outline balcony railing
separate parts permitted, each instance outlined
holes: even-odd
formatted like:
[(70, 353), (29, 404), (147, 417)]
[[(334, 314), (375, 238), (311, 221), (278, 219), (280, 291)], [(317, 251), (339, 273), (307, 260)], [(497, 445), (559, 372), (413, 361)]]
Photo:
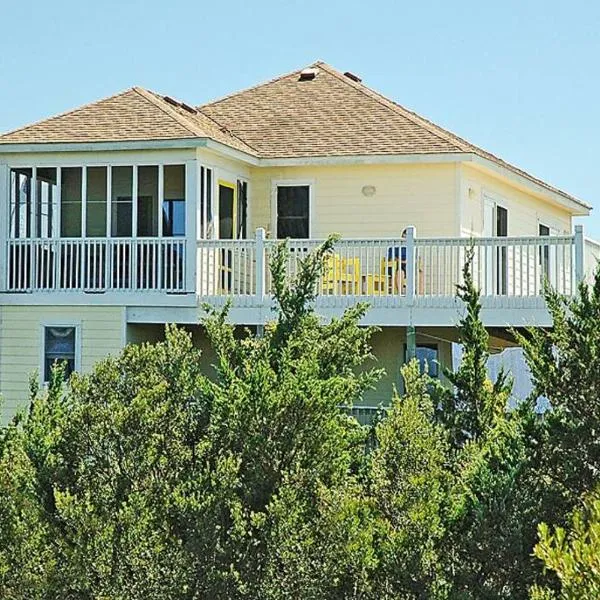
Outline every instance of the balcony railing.
[[(371, 239), (344, 239), (336, 242), (333, 252), (324, 258), (323, 271), (317, 285), (317, 304), (326, 307), (344, 307), (363, 299), (375, 307), (420, 306), (450, 306), (456, 296), (456, 286), (463, 282), (463, 267), (468, 256), (472, 255), (472, 272), (475, 283), (489, 306), (513, 306), (541, 299), (545, 280), (561, 294), (573, 295), (583, 275), (583, 231), (578, 226), (573, 236), (466, 238), (418, 238), (412, 227), (405, 238)], [(190, 241), (183, 238), (111, 238), (11, 239), (6, 242), (4, 290), (10, 292), (133, 292), (196, 293), (202, 300), (218, 305), (230, 299), (236, 307), (269, 307), (272, 302), (273, 288), (268, 266), (278, 240), (266, 240), (264, 230), (258, 229), (254, 238), (239, 240), (202, 240), (197, 242), (195, 266), (192, 258)], [(300, 261), (320, 244), (320, 240), (290, 240), (287, 269), (288, 277), (294, 277), (299, 271)]]
[[(545, 280), (560, 294), (573, 295), (583, 275), (583, 231), (577, 226), (575, 235), (544, 237), (441, 238), (416, 238), (414, 228), (408, 228), (407, 238), (371, 239), (345, 239), (337, 242), (332, 253), (324, 259), (323, 272), (317, 284), (318, 304), (325, 306), (341, 306), (364, 300), (375, 306), (409, 305), (417, 301), (423, 305), (436, 305), (455, 298), (457, 285), (463, 283), (463, 266), (470, 255), (474, 283), (488, 304), (512, 304), (542, 297)], [(218, 305), (229, 299), (237, 306), (267, 305), (273, 292), (271, 279), (267, 266), (277, 241), (264, 239), (264, 230), (258, 230), (254, 240), (203, 240), (198, 242), (197, 275), (197, 294)], [(290, 240), (287, 269), (288, 277), (293, 277), (298, 273), (300, 261), (320, 244), (321, 240)]]
[(121, 291), (158, 291), (176, 293), (185, 292), (186, 272), (185, 249), (186, 242), (182, 239), (167, 239), (145, 238), (134, 239), (106, 238), (65, 238), (61, 239), (12, 239), (7, 242), (7, 272), (6, 291), (14, 292), (82, 291), (89, 292)]

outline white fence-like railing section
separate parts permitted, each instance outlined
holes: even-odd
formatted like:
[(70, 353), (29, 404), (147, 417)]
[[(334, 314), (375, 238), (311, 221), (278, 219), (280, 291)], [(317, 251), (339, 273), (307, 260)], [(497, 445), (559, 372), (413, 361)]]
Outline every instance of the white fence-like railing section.
[[(344, 239), (335, 243), (333, 251), (324, 258), (322, 274), (317, 284), (318, 302), (325, 306), (352, 302), (357, 298), (366, 300), (377, 306), (409, 303), (417, 298), (455, 298), (458, 284), (463, 283), (463, 267), (470, 257), (473, 280), (483, 296), (501, 299), (542, 297), (545, 281), (561, 294), (573, 295), (583, 275), (583, 232), (578, 226), (574, 235), (546, 237), (436, 238), (417, 238), (414, 228), (408, 228), (406, 238), (370, 239)], [(198, 293), (218, 302), (229, 298), (247, 305), (264, 305), (273, 292), (271, 277), (268, 269), (277, 241), (265, 239), (263, 230), (257, 230), (256, 238), (248, 240), (210, 240), (198, 242)], [(323, 240), (290, 240), (286, 267), (288, 277), (293, 279), (298, 274), (302, 260), (321, 244)]]
[(129, 239), (111, 238), (64, 238), (60, 239), (12, 239), (7, 242), (7, 272), (6, 291), (14, 292), (82, 291), (89, 292), (120, 291), (158, 291), (176, 293), (184, 292), (186, 287), (186, 263), (185, 259), (186, 243), (183, 239), (165, 239), (147, 238)]
[[(582, 228), (577, 227), (573, 236), (465, 238), (417, 238), (414, 228), (409, 227), (405, 238), (369, 239), (344, 239), (336, 242), (332, 251), (325, 255), (316, 291), (319, 303), (325, 306), (348, 305), (361, 298), (377, 306), (409, 305), (421, 298), (434, 304), (441, 298), (455, 298), (457, 285), (463, 282), (463, 266), (470, 256), (473, 279), (483, 296), (500, 299), (541, 297), (546, 281), (561, 294), (571, 295), (576, 292), (577, 284), (584, 276), (584, 241)], [(187, 260), (190, 247), (188, 240), (181, 238), (111, 238), (11, 239), (6, 242), (4, 290), (11, 292), (80, 291), (91, 292), (118, 291), (157, 291), (171, 293), (194, 293), (208, 301), (223, 303), (230, 297), (237, 306), (267, 306), (273, 294), (272, 278), (268, 268), (278, 241), (265, 239), (264, 229), (258, 229), (254, 238), (239, 240), (199, 240), (196, 246), (195, 274), (190, 271), (195, 263)], [(290, 240), (286, 266), (289, 279), (296, 276), (305, 257), (319, 246), (321, 240)]]
[(483, 296), (529, 297), (542, 295), (545, 281), (560, 294), (573, 295), (577, 287), (575, 246), (576, 236), (556, 236), (552, 237), (505, 237), (466, 239), (462, 238), (448, 239), (415, 239), (416, 259), (417, 295), (446, 297), (455, 293), (456, 285), (463, 282), (463, 267), (470, 256), (474, 282)]

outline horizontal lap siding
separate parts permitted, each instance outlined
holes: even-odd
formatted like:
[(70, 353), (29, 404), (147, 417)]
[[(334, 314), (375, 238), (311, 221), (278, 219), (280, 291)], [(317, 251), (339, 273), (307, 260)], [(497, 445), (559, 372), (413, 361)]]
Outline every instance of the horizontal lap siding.
[[(458, 228), (457, 193), (457, 168), (451, 164), (426, 164), (400, 165), (362, 165), (323, 167), (260, 168), (253, 171), (252, 180), (251, 222), (253, 227), (264, 227), (274, 235), (276, 225), (271, 222), (271, 200), (272, 182), (279, 180), (309, 180), (313, 181), (313, 196), (312, 237), (322, 238), (333, 232), (338, 233), (345, 237), (397, 237), (407, 225), (415, 225), (420, 236), (452, 236), (457, 234)], [(375, 194), (369, 197), (362, 195), (363, 186), (375, 186)]]
[(77, 307), (73, 306), (49, 307), (30, 306), (24, 307), (6, 306), (0, 308), (0, 391), (3, 401), (1, 417), (3, 422), (15, 413), (17, 409), (26, 405), (28, 400), (28, 381), (31, 374), (41, 368), (42, 323), (48, 322), (81, 324), (81, 362), (83, 372), (90, 371), (94, 364), (109, 354), (118, 353), (123, 346), (124, 326), (123, 327), (124, 309), (120, 307)]
[(498, 178), (483, 172), (466, 164), (463, 168), (463, 183), (462, 187), (463, 199), (462, 235), (481, 235), (483, 230), (483, 197), (487, 194), (494, 200), (508, 209), (508, 236), (537, 236), (539, 231), (537, 226), (541, 223), (558, 230), (560, 234), (571, 232), (571, 217), (568, 211), (549, 202), (540, 199)]

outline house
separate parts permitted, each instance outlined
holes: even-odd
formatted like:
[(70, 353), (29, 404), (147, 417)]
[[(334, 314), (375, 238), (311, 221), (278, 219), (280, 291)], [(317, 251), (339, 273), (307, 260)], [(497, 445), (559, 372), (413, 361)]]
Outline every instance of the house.
[(343, 236), (325, 265), (316, 305), (325, 319), (336, 315), (360, 299), (372, 304), (365, 321), (382, 327), (374, 340), (375, 355), (388, 374), (366, 403), (387, 402), (407, 354), (429, 362), (432, 370), (451, 361), (451, 345), (462, 308), (454, 296), (463, 263), (472, 247), (474, 278), (483, 295), (483, 318), (495, 349), (513, 345), (508, 328), (550, 323), (541, 294), (544, 277), (562, 293), (573, 294), (585, 271), (585, 256), (596, 248), (586, 246), (581, 227), (573, 227), (573, 217), (589, 214), (589, 205), (447, 131), (368, 88), (356, 75), (318, 63), (199, 107), (135, 87), (121, 93), (0, 136), (0, 240), (0, 385), (6, 417), (27, 401), (28, 375), (36, 369), (44, 380), (55, 359), (66, 360), (70, 369), (89, 370), (96, 360), (129, 344), (160, 339), (166, 322), (189, 326), (199, 347), (206, 347), (200, 307), (205, 301), (219, 306), (232, 299), (230, 318), (240, 325), (260, 326), (273, 315), (268, 260), (277, 238), (290, 238), (292, 273), (302, 256), (333, 231)]

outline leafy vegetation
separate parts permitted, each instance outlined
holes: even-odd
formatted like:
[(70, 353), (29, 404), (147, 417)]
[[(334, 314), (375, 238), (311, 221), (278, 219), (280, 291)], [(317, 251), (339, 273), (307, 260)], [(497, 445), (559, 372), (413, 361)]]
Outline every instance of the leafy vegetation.
[[(203, 325), (216, 356), (215, 376), (207, 377), (188, 331), (169, 325), (163, 342), (129, 347), (64, 385), (60, 365), (55, 368), (47, 391), (32, 386), (31, 408), (0, 430), (0, 597), (10, 600), (64, 598), (99, 600), (242, 598), (261, 599), (364, 599), (594, 598), (598, 596), (599, 458), (600, 275), (591, 290), (582, 285), (578, 299), (568, 301), (546, 292), (554, 328), (516, 333), (532, 371), (535, 388), (533, 396), (514, 408), (509, 402), (511, 382), (503, 373), (493, 383), (487, 377), (488, 335), (480, 320), (480, 299), (466, 264), (459, 294), (466, 310), (457, 330), (465, 350), (457, 371), (446, 370), (444, 386), (420, 371), (416, 360), (402, 368), (403, 392), (395, 394), (385, 417), (366, 428), (339, 408), (357, 402), (382, 374), (373, 364), (369, 341), (375, 330), (359, 325), (368, 307), (360, 305), (324, 325), (313, 311), (314, 292), (324, 258), (332, 250), (333, 238), (306, 259), (292, 282), (286, 273), (287, 247), (278, 247), (271, 265), (278, 310), (263, 332), (240, 332), (227, 322), (227, 312), (209, 311)], [(541, 414), (536, 398), (545, 396), (551, 408)]]

